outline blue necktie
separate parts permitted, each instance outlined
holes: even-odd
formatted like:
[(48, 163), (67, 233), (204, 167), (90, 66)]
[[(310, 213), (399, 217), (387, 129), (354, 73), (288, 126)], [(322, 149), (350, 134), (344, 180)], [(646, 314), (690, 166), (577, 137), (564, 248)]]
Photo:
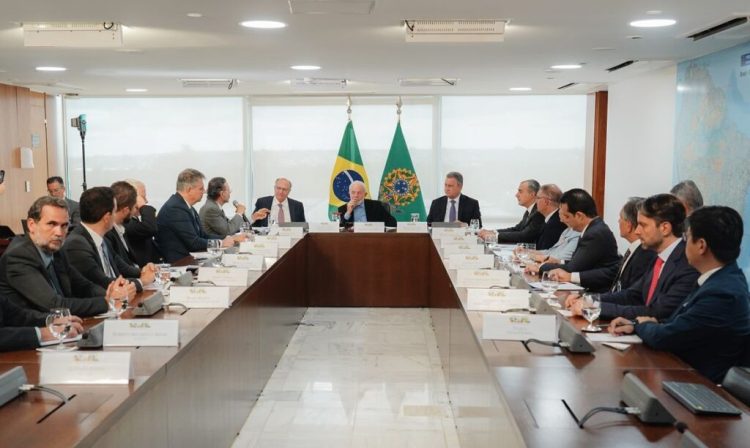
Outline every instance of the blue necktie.
[(451, 205), (449, 213), (449, 222), (455, 222), (457, 218), (456, 206), (455, 205), (456, 200), (451, 200)]

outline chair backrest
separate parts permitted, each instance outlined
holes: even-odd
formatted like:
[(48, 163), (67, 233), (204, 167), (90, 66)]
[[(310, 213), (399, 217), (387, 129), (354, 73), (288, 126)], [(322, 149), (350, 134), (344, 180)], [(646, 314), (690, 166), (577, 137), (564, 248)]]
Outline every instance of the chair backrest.
[(28, 234), (29, 232), (27, 221), (27, 219), (21, 219), (21, 223), (24, 233), (24, 234)]

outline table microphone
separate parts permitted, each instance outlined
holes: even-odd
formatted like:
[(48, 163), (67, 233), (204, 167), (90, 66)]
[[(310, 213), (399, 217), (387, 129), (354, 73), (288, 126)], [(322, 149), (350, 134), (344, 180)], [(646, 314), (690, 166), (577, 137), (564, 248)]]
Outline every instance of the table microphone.
[[(238, 201), (237, 200), (233, 200), (232, 204), (236, 208), (240, 205)], [(249, 221), (245, 214), (243, 213), (241, 216), (245, 222), (249, 222)]]

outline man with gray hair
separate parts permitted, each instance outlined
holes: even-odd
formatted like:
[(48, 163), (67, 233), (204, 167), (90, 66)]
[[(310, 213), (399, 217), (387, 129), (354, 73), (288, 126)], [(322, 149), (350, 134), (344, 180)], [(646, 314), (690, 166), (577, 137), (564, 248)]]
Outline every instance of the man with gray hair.
[(156, 215), (156, 209), (148, 203), (146, 187), (144, 183), (135, 179), (124, 180), (136, 189), (136, 202), (132, 217), (123, 223), (124, 231), (124, 237), (127, 242), (133, 257), (139, 266), (143, 266), (151, 262), (158, 262), (161, 256), (154, 242), (158, 229)]
[(158, 232), (156, 240), (163, 255), (167, 262), (171, 263), (189, 256), (191, 252), (198, 252), (207, 251), (208, 239), (215, 239), (222, 240), (222, 247), (232, 247), (235, 242), (244, 240), (243, 236), (228, 236), (224, 238), (220, 236), (206, 233), (201, 225), (199, 217), (193, 206), (201, 200), (205, 191), (205, 177), (200, 171), (188, 168), (182, 171), (178, 176), (176, 187), (176, 193), (171, 196), (162, 207), (157, 217)]
[(274, 192), (273, 196), (266, 196), (258, 198), (251, 218), (254, 227), (268, 227), (269, 222), (274, 223), (301, 222), (306, 222), (303, 203), (288, 197), (292, 189), (292, 184), (290, 180), (280, 177), (275, 180), (274, 185)]
[(426, 220), (429, 226), (434, 222), (460, 222), (466, 224), (470, 224), (473, 219), (478, 219), (481, 227), (481, 213), (478, 201), (472, 198), (462, 194), (463, 182), (463, 175), (458, 172), (452, 171), (447, 173), (444, 183), (444, 191), (445, 195), (432, 201)]
[(683, 204), (686, 210), (686, 216), (690, 216), (694, 210), (703, 206), (703, 198), (701, 192), (693, 180), (685, 180), (678, 183), (671, 189), (670, 193), (677, 197)]
[(484, 239), (494, 238), (496, 236), (497, 243), (531, 243), (536, 244), (543, 231), (545, 224), (545, 216), (537, 210), (537, 206), (536, 201), (540, 186), (539, 182), (533, 179), (530, 179), (520, 182), (515, 196), (519, 205), (525, 208), (526, 210), (520, 222), (514, 226), (496, 231), (484, 230), (480, 232), (479, 236)]
[(384, 222), (385, 226), (392, 227), (396, 227), (397, 224), (395, 218), (387, 211), (385, 207), (380, 201), (365, 199), (366, 186), (362, 181), (353, 181), (349, 187), (349, 193), (350, 199), (348, 203), (339, 207), (340, 223), (344, 226), (351, 225), (355, 222)]

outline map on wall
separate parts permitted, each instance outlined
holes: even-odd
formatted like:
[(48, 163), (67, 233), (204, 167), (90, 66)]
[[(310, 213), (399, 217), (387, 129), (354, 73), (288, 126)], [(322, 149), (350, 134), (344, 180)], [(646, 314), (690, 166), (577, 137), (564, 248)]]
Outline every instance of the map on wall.
[(679, 64), (677, 74), (677, 90), (674, 171), (674, 183), (687, 179), (693, 179), (701, 190), (706, 205), (726, 205), (734, 208), (742, 214), (745, 228), (739, 264), (750, 280), (750, 42), (738, 46)]

